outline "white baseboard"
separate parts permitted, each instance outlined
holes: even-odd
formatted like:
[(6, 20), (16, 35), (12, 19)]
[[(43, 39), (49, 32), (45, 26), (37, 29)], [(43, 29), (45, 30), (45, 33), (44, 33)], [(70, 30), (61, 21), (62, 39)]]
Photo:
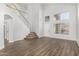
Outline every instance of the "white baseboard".
[(2, 50), (4, 48), (4, 44), (3, 46), (0, 46), (0, 50)]
[[(73, 40), (68, 38), (57, 37), (51, 36), (44, 35), (40, 37), (45, 37), (54, 38), (58, 39), (69, 40)], [(75, 42), (75, 39), (74, 40)]]

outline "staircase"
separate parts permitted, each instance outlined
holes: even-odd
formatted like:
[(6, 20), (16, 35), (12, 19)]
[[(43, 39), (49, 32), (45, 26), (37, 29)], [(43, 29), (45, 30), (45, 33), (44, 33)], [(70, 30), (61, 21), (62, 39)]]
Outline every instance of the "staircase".
[[(31, 25), (29, 21), (28, 22), (27, 18), (22, 14), (27, 12), (24, 11), (19, 9), (18, 8), (16, 4), (6, 4), (7, 7), (13, 10), (18, 12), (23, 21), (29, 29), (30, 31), (31, 29)], [(37, 39), (38, 37), (36, 33), (35, 32), (31, 32), (23, 39), (27, 40), (26, 39), (30, 40), (31, 39)], [(19, 17), (18, 14), (17, 16)]]
[(38, 39), (38, 37), (36, 33), (35, 32), (31, 32), (23, 39), (27, 40)]

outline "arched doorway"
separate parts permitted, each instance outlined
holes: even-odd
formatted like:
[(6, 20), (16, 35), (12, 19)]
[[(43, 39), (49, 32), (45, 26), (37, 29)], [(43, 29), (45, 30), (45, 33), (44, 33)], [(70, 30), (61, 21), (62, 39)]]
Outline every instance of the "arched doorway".
[(13, 19), (10, 15), (6, 14), (4, 16), (4, 46), (6, 47), (9, 42), (10, 38), (9, 39), (10, 36), (10, 32), (9, 34), (10, 30), (9, 29), (10, 21)]

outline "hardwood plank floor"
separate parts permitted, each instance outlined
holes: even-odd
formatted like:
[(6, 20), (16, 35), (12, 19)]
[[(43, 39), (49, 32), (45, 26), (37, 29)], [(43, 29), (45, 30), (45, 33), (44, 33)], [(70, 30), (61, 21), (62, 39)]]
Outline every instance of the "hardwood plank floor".
[(17, 41), (13, 43), (9, 43), (7, 46), (7, 47), (0, 51), (0, 55), (5, 56), (5, 55), (8, 56), (78, 56), (79, 54), (79, 49), (77, 43), (74, 41), (69, 40), (57, 39), (45, 37), (41, 37), (43, 38), (32, 40), (23, 40)]

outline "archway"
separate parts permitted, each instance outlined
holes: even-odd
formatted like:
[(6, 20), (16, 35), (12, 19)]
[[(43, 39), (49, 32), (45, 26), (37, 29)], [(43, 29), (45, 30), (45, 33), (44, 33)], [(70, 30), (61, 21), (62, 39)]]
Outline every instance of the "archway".
[(6, 14), (4, 16), (4, 46), (6, 47), (9, 42), (10, 38), (10, 23), (12, 20), (13, 19), (10, 15)]

